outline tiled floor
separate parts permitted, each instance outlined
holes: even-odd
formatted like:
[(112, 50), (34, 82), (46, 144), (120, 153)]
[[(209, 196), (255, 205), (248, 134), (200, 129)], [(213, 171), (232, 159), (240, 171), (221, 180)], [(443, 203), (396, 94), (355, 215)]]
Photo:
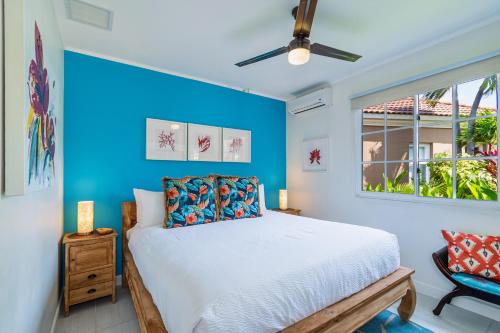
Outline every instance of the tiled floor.
[[(500, 322), (487, 318), (452, 305), (446, 305), (438, 318), (432, 313), (432, 309), (437, 305), (438, 300), (421, 294), (417, 294), (417, 307), (411, 319), (415, 323), (427, 328), (436, 333), (500, 333)], [(397, 314), (397, 303), (388, 309)]]
[[(61, 313), (56, 325), (55, 333), (137, 333), (139, 329), (128, 289), (117, 287), (117, 304), (111, 304), (110, 296), (96, 301), (75, 306), (71, 308), (69, 317), (64, 318)], [(431, 298), (418, 294), (416, 310), (411, 320), (437, 333), (500, 333), (500, 323), (451, 305), (445, 307), (440, 317), (434, 316), (431, 311), (437, 301)], [(389, 309), (396, 313), (396, 304)]]
[(70, 308), (70, 313), (68, 317), (64, 317), (61, 312), (57, 321), (56, 326), (55, 333), (132, 333), (139, 332), (139, 328), (134, 310), (128, 289), (117, 287), (117, 300), (114, 305), (111, 301), (111, 297), (100, 298), (96, 301), (79, 304)]

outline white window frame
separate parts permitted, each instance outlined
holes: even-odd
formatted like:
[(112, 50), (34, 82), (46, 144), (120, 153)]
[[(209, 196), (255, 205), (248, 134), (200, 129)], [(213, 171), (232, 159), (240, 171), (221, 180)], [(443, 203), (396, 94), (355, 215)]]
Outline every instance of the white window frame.
[[(429, 143), (419, 143), (419, 151), (418, 153), (420, 157), (420, 149), (423, 149), (424, 151), (423, 155), (425, 159), (430, 160), (431, 158), (430, 154), (431, 150), (431, 144)], [(413, 148), (413, 144), (409, 144), (408, 152), (411, 157), (409, 165), (409, 178), (412, 179), (413, 177), (413, 155), (414, 157)], [(419, 163), (424, 165), (426, 169), (425, 175), (427, 184), (430, 180), (430, 176), (429, 167), (427, 166), (427, 162), (423, 162)]]
[[(356, 154), (355, 159), (356, 171), (356, 183), (355, 194), (357, 197), (364, 198), (432, 204), (441, 204), (466, 207), (475, 206), (500, 209), (500, 187), (497, 186), (497, 201), (473, 200), (456, 198), (456, 181), (453, 181), (453, 198), (423, 197), (419, 196), (419, 182), (417, 178), (414, 182), (415, 190), (415, 194), (405, 194), (385, 192), (385, 181), (384, 184), (384, 192), (371, 192), (363, 191), (363, 114), (361, 109), (357, 109), (355, 119), (355, 130)], [(413, 158), (403, 162), (410, 162), (413, 167), (413, 174), (418, 176), (417, 168), (419, 164), (434, 161), (452, 161), (452, 167), (453, 179), (456, 180), (456, 162), (462, 160), (496, 160), (497, 164), (497, 184), (500, 179), (500, 153), (496, 158), (474, 157), (457, 157), (456, 146), (456, 126), (464, 120), (456, 119), (457, 112), (453, 109), (452, 116), (452, 157), (443, 159), (419, 159), (418, 152), (414, 150)], [(415, 94), (413, 131), (414, 135), (413, 142), (418, 142), (420, 146), (418, 135), (419, 122), (418, 107), (418, 96), (426, 91)], [(453, 102), (457, 97), (457, 86), (464, 83), (483, 78), (489, 75), (485, 75), (456, 83), (451, 86), (452, 92), (452, 105), (455, 106)], [(500, 139), (500, 85), (497, 83), (497, 135)], [(388, 114), (384, 111), (384, 124), (386, 124)], [(386, 126), (384, 126), (384, 143), (386, 140)], [(500, 72), (497, 75), (497, 82), (500, 82)], [(384, 165), (392, 161), (387, 161), (385, 155)], [(484, 117), (479, 116), (473, 119), (479, 119)], [(385, 149), (383, 154), (388, 154)], [(385, 167), (384, 174), (386, 173)]]

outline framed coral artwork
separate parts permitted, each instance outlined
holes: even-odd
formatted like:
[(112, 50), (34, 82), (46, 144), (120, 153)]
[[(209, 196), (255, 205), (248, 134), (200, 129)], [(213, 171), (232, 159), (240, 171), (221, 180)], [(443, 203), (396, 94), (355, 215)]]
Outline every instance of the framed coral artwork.
[(189, 123), (188, 126), (188, 161), (198, 161), (221, 162), (221, 144), (222, 128), (218, 127), (194, 124)]
[(227, 128), (223, 128), (223, 162), (234, 162), (251, 163), (251, 131), (235, 129)]
[(19, 19), (17, 14), (22, 13), (22, 2), (15, 1), (6, 6), (5, 37), (5, 81), (10, 83), (5, 86), (5, 195), (22, 195), (26, 193), (47, 188), (55, 184), (56, 178), (56, 149), (60, 149), (56, 145), (56, 116), (60, 111), (62, 98), (58, 80), (59, 76), (51, 65), (51, 54), (45, 43), (44, 27), (34, 20), (28, 19)]
[(328, 167), (328, 161), (329, 137), (324, 137), (326, 138), (321, 138), (303, 141), (303, 171), (327, 171)]
[(151, 160), (170, 160), (185, 161), (187, 158), (187, 124), (185, 123), (147, 118), (146, 121), (146, 159)]

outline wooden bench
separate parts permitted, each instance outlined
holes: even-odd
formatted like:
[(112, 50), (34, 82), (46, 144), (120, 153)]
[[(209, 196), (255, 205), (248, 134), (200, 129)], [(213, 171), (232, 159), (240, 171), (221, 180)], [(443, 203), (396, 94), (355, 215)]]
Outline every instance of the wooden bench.
[(449, 293), (443, 297), (433, 311), (435, 315), (439, 316), (443, 308), (446, 304), (450, 304), (453, 298), (461, 296), (465, 296), (474, 297), (500, 306), (500, 284), (494, 281), (484, 278), (461, 273), (454, 273), (448, 269), (448, 247), (443, 247), (443, 248), (433, 253), (432, 257), (437, 267), (444, 276), (455, 285), (455, 288)]

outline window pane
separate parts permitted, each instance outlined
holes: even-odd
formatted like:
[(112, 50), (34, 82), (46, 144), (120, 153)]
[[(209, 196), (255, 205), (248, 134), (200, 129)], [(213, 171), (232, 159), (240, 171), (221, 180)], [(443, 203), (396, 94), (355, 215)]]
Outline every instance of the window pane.
[(363, 109), (363, 133), (371, 132), (375, 131), (384, 130), (384, 104), (380, 104)]
[(376, 133), (374, 134), (369, 134), (363, 135), (362, 139), (363, 143), (363, 161), (384, 161), (384, 133)]
[(489, 117), (487, 118), (474, 119), (464, 122), (459, 122), (458, 125), (456, 140), (457, 150), (457, 157), (478, 156), (489, 156), (497, 150), (497, 144), (498, 140), (497, 117)]
[(430, 197), (453, 198), (452, 161), (441, 161), (439, 162), (428, 162), (419, 164), (419, 195), (423, 197)]
[(457, 86), (458, 102), (460, 106), (460, 119), (474, 118), (477, 116), (491, 115), (496, 116), (498, 107), (497, 102), (497, 93), (496, 88), (497, 80), (496, 75), (492, 75), (492, 76), (464, 83)]
[(424, 157), (421, 156), (420, 159), (427, 158), (451, 158), (452, 152), (452, 142), (453, 138), (452, 133), (452, 122), (420, 122), (419, 131), (419, 143), (427, 148), (427, 152), (424, 152)]
[(368, 163), (362, 165), (363, 171), (363, 182), (362, 186), (363, 191), (370, 192), (384, 192), (384, 184), (383, 186), (384, 178), (383, 176), (384, 172), (384, 163)]
[(411, 178), (410, 177), (409, 163), (402, 162), (400, 163), (387, 163), (387, 173), (388, 175), (386, 181), (386, 191), (391, 193), (410, 194), (414, 194), (414, 186)]
[(408, 160), (412, 158), (409, 154), (410, 147), (413, 142), (413, 128), (407, 129), (400, 129), (393, 131), (387, 131), (387, 160), (391, 161), (402, 160)]
[(414, 101), (414, 97), (408, 97), (402, 99), (396, 100), (386, 103), (387, 115), (387, 129), (402, 127), (413, 127)]
[(453, 115), (451, 87), (446, 87), (444, 88), (438, 89), (419, 95), (419, 114), (421, 122), (451, 121)]
[[(431, 158), (430, 155), (430, 149), (431, 145), (427, 143), (420, 143), (419, 146), (418, 156), (419, 160), (424, 160), (422, 159), (428, 160)], [(409, 160), (413, 160), (413, 144), (410, 144), (409, 151)]]
[(480, 200), (497, 200), (497, 168), (496, 161), (482, 160), (462, 160), (457, 162), (457, 178), (456, 182), (457, 192), (457, 198), (461, 199)]

